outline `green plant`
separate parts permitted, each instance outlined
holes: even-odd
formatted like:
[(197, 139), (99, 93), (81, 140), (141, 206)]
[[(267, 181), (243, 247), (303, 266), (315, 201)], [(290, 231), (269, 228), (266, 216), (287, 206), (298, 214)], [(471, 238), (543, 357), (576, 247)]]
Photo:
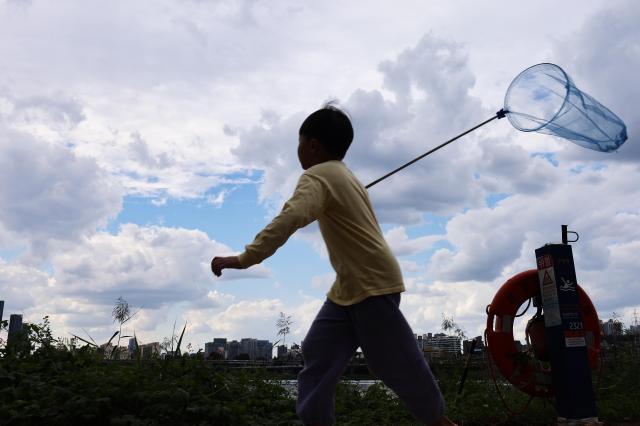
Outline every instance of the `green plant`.
[[(45, 424), (50, 425), (205, 425), (301, 425), (296, 417), (294, 396), (281, 383), (283, 376), (258, 369), (247, 370), (233, 369), (222, 363), (211, 363), (195, 357), (183, 357), (142, 360), (138, 338), (134, 335), (136, 354), (134, 363), (105, 359), (94, 345), (87, 344), (78, 348), (73, 344), (51, 344), (51, 330), (46, 318), (25, 336), (33, 350), (20, 356), (0, 356), (0, 418), (3, 425)], [(471, 361), (466, 385), (462, 394), (458, 395), (458, 381), (465, 363), (456, 359), (442, 359), (430, 364), (447, 403), (447, 415), (460, 425), (552, 425), (556, 418), (552, 402), (535, 398), (521, 415), (510, 415), (498, 398), (484, 359), (477, 357)], [(637, 342), (622, 339), (617, 342), (616, 354), (604, 352), (604, 368), (594, 375), (599, 417), (607, 422), (624, 422), (635, 425), (640, 419), (640, 406), (636, 403), (640, 397), (640, 366)], [(340, 382), (335, 399), (337, 423), (341, 425), (412, 425), (417, 424), (402, 402), (382, 384), (374, 384), (365, 391), (352, 383)], [(529, 398), (498, 376), (498, 386), (502, 389), (507, 404), (513, 408), (522, 407)], [(180, 343), (186, 331), (186, 324), (180, 336)]]
[(286, 335), (290, 333), (290, 327), (293, 323), (292, 318), (291, 320), (291, 315), (287, 316), (284, 312), (280, 312), (280, 316), (276, 322), (276, 326), (278, 329), (277, 335), (283, 335), (283, 345), (286, 345)]
[(466, 335), (462, 327), (460, 326), (454, 321), (453, 316), (447, 317), (443, 312), (441, 326), (442, 330), (449, 334), (452, 332), (459, 338), (462, 340), (466, 339)]

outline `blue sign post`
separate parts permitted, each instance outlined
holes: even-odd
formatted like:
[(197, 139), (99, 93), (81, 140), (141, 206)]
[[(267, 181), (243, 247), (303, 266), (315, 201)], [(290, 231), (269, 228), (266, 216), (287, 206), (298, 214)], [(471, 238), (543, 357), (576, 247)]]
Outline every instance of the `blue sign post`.
[(556, 398), (556, 410), (560, 421), (564, 419), (571, 421), (580, 420), (598, 422), (590, 368), (588, 358), (586, 337), (579, 306), (576, 275), (571, 247), (568, 242), (566, 225), (562, 225), (562, 244), (548, 244), (535, 250), (541, 298), (544, 313), (545, 331), (551, 365), (552, 377)]

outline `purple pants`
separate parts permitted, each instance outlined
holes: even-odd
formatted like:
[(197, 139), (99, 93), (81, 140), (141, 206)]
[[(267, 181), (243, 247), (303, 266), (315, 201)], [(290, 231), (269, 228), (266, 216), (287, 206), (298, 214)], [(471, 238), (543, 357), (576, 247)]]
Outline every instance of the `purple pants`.
[(335, 422), (334, 405), (335, 390), (345, 368), (358, 348), (362, 349), (371, 370), (403, 401), (414, 416), (429, 425), (444, 414), (444, 401), (442, 395), (409, 325), (399, 309), (400, 293), (386, 295), (370, 297), (355, 305), (341, 306), (327, 300), (318, 313), (302, 345), (304, 367), (298, 375), (298, 390), (297, 413), (303, 423), (330, 425)]

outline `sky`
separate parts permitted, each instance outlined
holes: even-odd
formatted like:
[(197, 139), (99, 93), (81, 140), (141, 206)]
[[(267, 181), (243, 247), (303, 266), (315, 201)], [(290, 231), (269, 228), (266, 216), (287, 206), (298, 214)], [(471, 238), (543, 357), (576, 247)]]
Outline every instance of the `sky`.
[(507, 278), (535, 266), (535, 248), (560, 240), (562, 223), (581, 236), (572, 246), (578, 280), (591, 298), (602, 320), (617, 315), (627, 326), (634, 323), (634, 309), (640, 308), (640, 187), (640, 146), (638, 141), (640, 86), (636, 82), (640, 64), (640, 4), (632, 0), (539, 2), (458, 1), (336, 2), (237, 0), (84, 1), (0, 0), (0, 300), (5, 300), (4, 318), (20, 312), (28, 323), (49, 315), (55, 336), (70, 337), (72, 333), (104, 343), (117, 328), (110, 313), (120, 296), (139, 312), (124, 330), (144, 343), (162, 340), (187, 323), (185, 338), (196, 350), (215, 337), (278, 339), (275, 323), (281, 311), (293, 317), (288, 342), (301, 342), (335, 277), (316, 223), (298, 231), (276, 254), (260, 265), (214, 278), (208, 267), (213, 256), (238, 254), (278, 212), (302, 173), (296, 155), (301, 120), (328, 101), (336, 101), (352, 118), (356, 138), (344, 161), (365, 184), (496, 113), (503, 105), (506, 89), (518, 72), (543, 61), (560, 65), (579, 87), (624, 119), (630, 139), (616, 153), (598, 153), (549, 135), (518, 132), (505, 120), (495, 121), (368, 190), (385, 236), (401, 265), (407, 289), (400, 306), (415, 333), (439, 332), (443, 315), (454, 318), (469, 336), (482, 335), (486, 320), (485, 308)]

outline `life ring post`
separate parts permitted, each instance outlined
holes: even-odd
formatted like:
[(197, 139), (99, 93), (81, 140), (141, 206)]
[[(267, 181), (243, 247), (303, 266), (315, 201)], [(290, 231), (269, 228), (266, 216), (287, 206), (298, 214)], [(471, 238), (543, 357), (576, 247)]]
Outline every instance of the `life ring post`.
[[(597, 315), (584, 315), (580, 302), (580, 292), (576, 276), (572, 248), (568, 243), (576, 241), (567, 239), (568, 232), (566, 225), (562, 225), (563, 244), (547, 244), (535, 250), (538, 282), (544, 315), (544, 330), (551, 367), (553, 386), (555, 391), (556, 409), (559, 417), (571, 419), (597, 418), (597, 413), (591, 375), (590, 360), (591, 350), (589, 346), (589, 331), (598, 330), (596, 325), (588, 326)], [(589, 329), (596, 326), (594, 330)]]
[[(571, 242), (577, 242), (579, 239), (579, 235), (577, 232), (568, 230), (568, 225), (561, 225), (562, 239), (562, 244), (567, 245)], [(575, 239), (569, 240), (568, 238), (568, 234), (571, 234), (575, 236)]]

